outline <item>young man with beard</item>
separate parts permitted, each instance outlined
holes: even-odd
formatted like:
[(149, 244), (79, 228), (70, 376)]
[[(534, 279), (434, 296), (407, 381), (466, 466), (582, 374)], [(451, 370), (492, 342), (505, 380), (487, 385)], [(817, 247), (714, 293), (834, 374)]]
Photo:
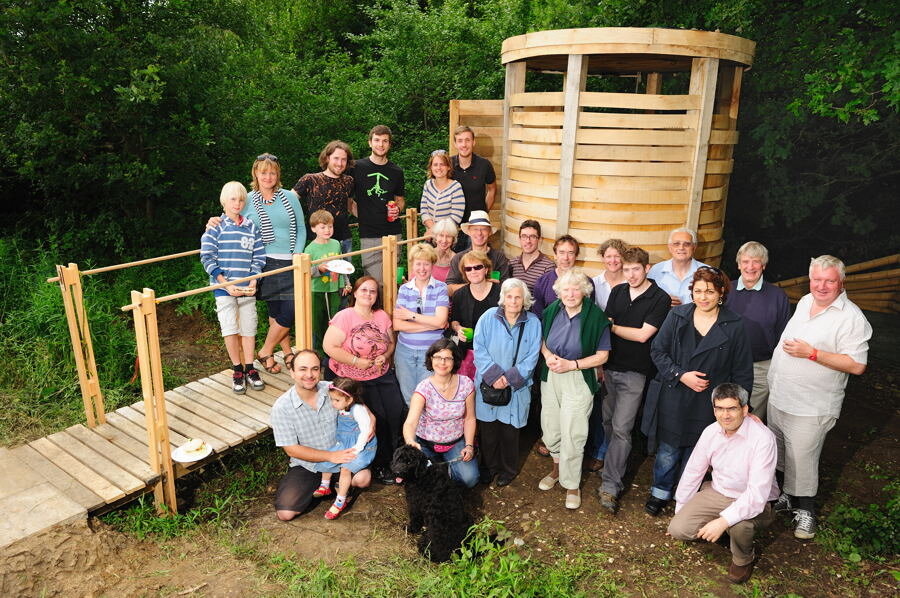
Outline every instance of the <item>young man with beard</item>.
[[(319, 164), (323, 171), (303, 175), (294, 186), (293, 190), (298, 196), (305, 213), (308, 216), (320, 209), (328, 211), (334, 217), (334, 227), (333, 238), (339, 242), (342, 254), (350, 251), (352, 238), (349, 227), (349, 216), (353, 208), (353, 179), (344, 172), (353, 165), (352, 152), (348, 144), (339, 140), (333, 140), (324, 147), (319, 156)], [(307, 239), (315, 238), (307, 223)]]

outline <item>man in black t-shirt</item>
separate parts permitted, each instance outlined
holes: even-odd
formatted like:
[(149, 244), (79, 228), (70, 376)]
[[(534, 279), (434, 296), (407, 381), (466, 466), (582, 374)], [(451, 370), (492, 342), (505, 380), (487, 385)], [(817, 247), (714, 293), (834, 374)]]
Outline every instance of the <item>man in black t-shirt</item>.
[[(458, 154), (452, 157), (453, 167), (453, 178), (461, 183), (465, 198), (465, 209), (461, 222), (468, 222), (470, 215), (473, 211), (483, 211), (489, 213), (495, 199), (497, 187), (495, 173), (491, 162), (473, 152), (475, 144), (475, 134), (469, 126), (459, 126), (454, 131), (454, 144)], [(470, 246), (470, 239), (464, 232), (460, 232), (455, 250), (460, 251)]]
[(650, 267), (648, 253), (640, 247), (628, 247), (622, 252), (623, 272), (626, 282), (612, 288), (605, 312), (611, 321), (611, 357), (604, 366), (607, 395), (602, 405), (603, 425), (608, 444), (599, 492), (601, 505), (613, 513), (618, 510), (618, 499), (623, 487), (622, 482), (631, 448), (631, 436), (637, 413), (644, 396), (646, 380), (654, 374), (654, 366), (650, 356), (651, 341), (667, 316), (672, 298), (652, 280), (647, 278)]
[[(341, 244), (341, 253), (351, 252), (351, 234), (349, 226), (349, 216), (353, 201), (353, 179), (345, 173), (348, 166), (352, 167), (353, 163), (352, 151), (348, 144), (340, 140), (333, 140), (326, 145), (319, 155), (319, 162), (322, 172), (303, 175), (292, 189), (298, 196), (301, 205), (307, 218), (314, 212), (321, 209), (328, 211), (334, 217), (334, 229), (333, 238)], [(307, 219), (306, 226), (308, 239), (315, 239)]]
[[(402, 225), (399, 216), (405, 207), (405, 183), (403, 170), (388, 159), (392, 137), (391, 129), (384, 125), (377, 125), (370, 130), (368, 141), (371, 151), (370, 156), (356, 161), (353, 169), (347, 173), (354, 177), (355, 214), (358, 218), (361, 249), (366, 249), (380, 245), (382, 235), (401, 235)], [(378, 281), (383, 286), (383, 265), (381, 252), (370, 252), (361, 255), (364, 272)]]

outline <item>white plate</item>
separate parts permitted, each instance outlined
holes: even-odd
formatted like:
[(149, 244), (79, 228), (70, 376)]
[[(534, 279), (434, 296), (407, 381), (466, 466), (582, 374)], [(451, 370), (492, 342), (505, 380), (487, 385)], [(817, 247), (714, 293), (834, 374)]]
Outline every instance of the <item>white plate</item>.
[(181, 463), (192, 463), (203, 459), (209, 456), (212, 452), (212, 447), (206, 442), (204, 451), (186, 454), (184, 450), (184, 446), (179, 447), (172, 452), (172, 460)]
[(327, 262), (323, 265), (330, 271), (340, 274), (351, 274), (356, 270), (352, 263), (346, 260), (336, 259)]

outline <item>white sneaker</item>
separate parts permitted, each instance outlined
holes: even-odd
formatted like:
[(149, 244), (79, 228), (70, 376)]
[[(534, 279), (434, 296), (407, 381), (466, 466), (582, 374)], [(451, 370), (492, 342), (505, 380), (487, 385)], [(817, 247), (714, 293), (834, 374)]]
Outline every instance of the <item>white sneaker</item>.
[(578, 509), (581, 505), (580, 490), (577, 490), (575, 494), (571, 494), (567, 492), (565, 503), (565, 508), (573, 510)]
[(810, 511), (802, 509), (796, 509), (793, 522), (795, 523), (794, 538), (806, 540), (813, 539), (816, 534), (816, 517)]

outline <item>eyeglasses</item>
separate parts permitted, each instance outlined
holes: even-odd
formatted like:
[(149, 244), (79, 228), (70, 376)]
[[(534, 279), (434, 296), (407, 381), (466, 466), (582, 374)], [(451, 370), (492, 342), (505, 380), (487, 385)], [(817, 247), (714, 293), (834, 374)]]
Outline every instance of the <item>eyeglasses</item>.
[(432, 361), (449, 362), (453, 362), (454, 360), (453, 356), (447, 356), (433, 355), (432, 357)]
[(482, 264), (476, 264), (478, 265), (468, 266), (464, 266), (463, 269), (466, 272), (479, 271), (484, 269), (486, 267)]
[(535, 240), (539, 239), (539, 236), (535, 234), (520, 234), (520, 238), (522, 239), (529, 240)]
[(685, 247), (690, 247), (694, 245), (695, 244), (691, 241), (675, 241), (668, 244), (671, 246), (680, 248)]
[(277, 156), (268, 153), (264, 153), (259, 155), (258, 155), (256, 159), (258, 161), (264, 161), (268, 160), (276, 163), (279, 161), (277, 157)]
[(433, 151), (430, 155), (432, 156), (443, 155), (447, 154), (447, 151), (443, 149), (438, 149)]

